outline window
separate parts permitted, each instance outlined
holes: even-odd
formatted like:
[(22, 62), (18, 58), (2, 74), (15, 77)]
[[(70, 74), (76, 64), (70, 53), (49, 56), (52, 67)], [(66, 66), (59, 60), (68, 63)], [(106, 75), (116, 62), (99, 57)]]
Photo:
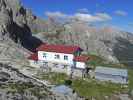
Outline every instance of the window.
[(55, 56), (55, 59), (60, 59), (60, 57), (57, 53)]
[(68, 60), (68, 56), (65, 55), (64, 58), (64, 60)]
[(48, 54), (44, 53), (43, 54), (43, 58), (46, 58), (46, 55)]

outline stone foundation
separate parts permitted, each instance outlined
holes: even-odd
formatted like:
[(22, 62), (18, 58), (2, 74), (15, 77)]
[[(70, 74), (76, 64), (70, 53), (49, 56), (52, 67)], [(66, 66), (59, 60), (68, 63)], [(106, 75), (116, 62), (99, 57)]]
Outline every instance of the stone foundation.
[(73, 77), (83, 77), (84, 75), (84, 69), (80, 69), (74, 68), (72, 70), (70, 65), (59, 64), (50, 62), (45, 62), (45, 63), (40, 61), (40, 63), (39, 61), (37, 65), (35, 62), (29, 62), (31, 63), (30, 66), (31, 64), (34, 68), (35, 66), (41, 69), (42, 71), (47, 72), (53, 72), (62, 73), (66, 73), (67, 75), (71, 75)]
[(74, 77), (84, 77), (84, 70), (83, 69), (79, 69), (75, 68), (74, 70), (73, 68), (72, 75)]

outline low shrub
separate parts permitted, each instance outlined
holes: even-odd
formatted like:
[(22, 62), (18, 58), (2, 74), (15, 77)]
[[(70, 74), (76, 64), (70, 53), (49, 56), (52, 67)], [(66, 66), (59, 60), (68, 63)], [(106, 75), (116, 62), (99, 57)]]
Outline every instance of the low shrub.
[(71, 86), (72, 85), (72, 81), (70, 80), (65, 80), (65, 85)]

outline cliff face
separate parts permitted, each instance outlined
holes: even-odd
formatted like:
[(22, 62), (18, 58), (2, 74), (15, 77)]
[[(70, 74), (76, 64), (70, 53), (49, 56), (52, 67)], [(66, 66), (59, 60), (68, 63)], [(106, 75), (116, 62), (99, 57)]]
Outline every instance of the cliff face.
[(7, 63), (14, 63), (14, 62), (19, 60), (23, 62), (25, 62), (25, 57), (29, 55), (27, 54), (31, 51), (34, 51), (35, 48), (39, 46), (42, 42), (38, 39), (33, 36), (32, 37), (31, 31), (28, 25), (30, 25), (27, 23), (30, 23), (28, 19), (30, 16), (26, 9), (23, 7), (19, 1), (20, 0), (0, 0), (0, 62)]
[(28, 23), (27, 16), (29, 14), (25, 13), (27, 12), (25, 8), (20, 4), (19, 0), (0, 0), (0, 38), (1, 42), (3, 40), (9, 39), (8, 38), (13, 40), (14, 42), (18, 43), (29, 50), (34, 50), (41, 42), (40, 40), (32, 36), (31, 31), (28, 25), (29, 21)]

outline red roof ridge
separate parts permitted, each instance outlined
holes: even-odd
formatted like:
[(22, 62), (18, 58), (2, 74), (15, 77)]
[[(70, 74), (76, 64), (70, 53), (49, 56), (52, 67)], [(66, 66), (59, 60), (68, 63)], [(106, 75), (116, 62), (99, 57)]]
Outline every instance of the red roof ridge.
[(82, 50), (79, 46), (71, 45), (55, 44), (45, 44), (47, 43), (41, 45), (35, 50), (40, 51), (44, 51), (51, 52), (64, 53), (72, 54), (73, 53), (77, 50), (81, 50), (82, 52)]
[(86, 62), (91, 58), (87, 55), (82, 55), (78, 56), (75, 56), (74, 59), (76, 61), (82, 62)]

